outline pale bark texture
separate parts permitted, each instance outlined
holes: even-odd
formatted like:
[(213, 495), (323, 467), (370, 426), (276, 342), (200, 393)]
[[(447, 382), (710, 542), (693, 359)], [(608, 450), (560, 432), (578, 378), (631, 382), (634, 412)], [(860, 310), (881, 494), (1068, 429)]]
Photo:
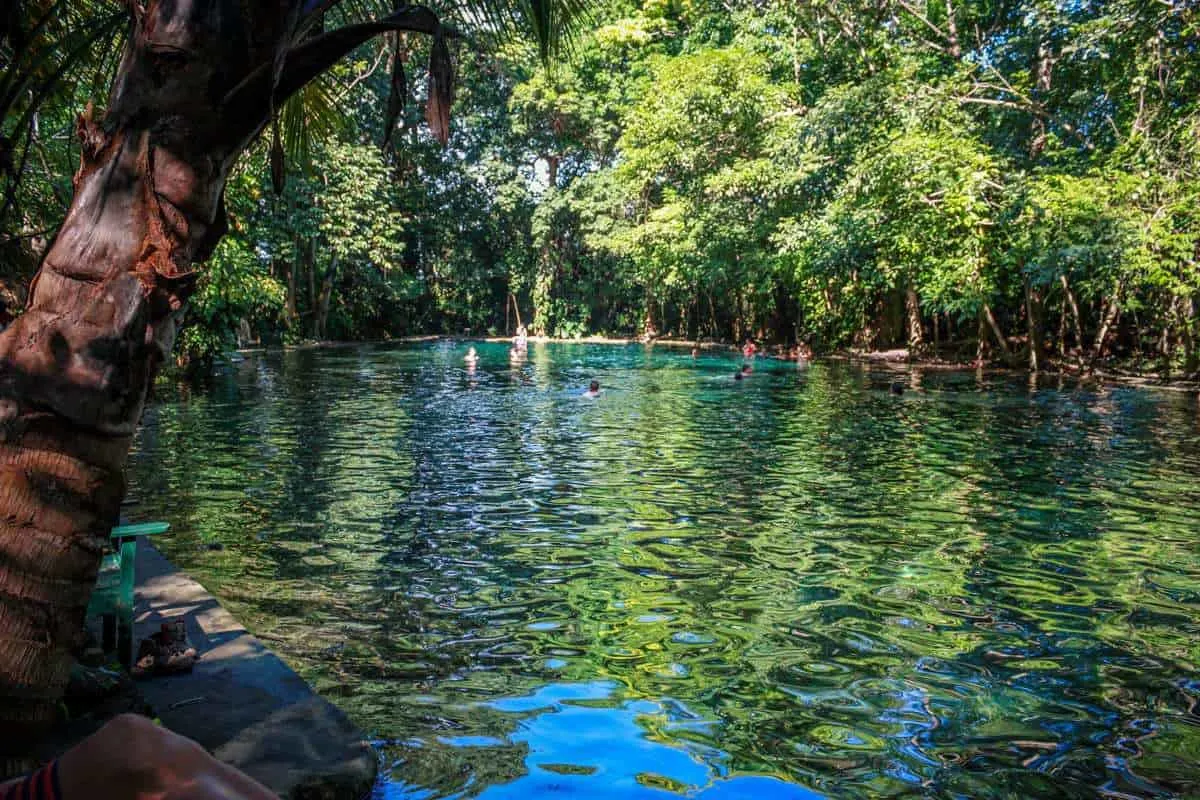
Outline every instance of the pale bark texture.
[(908, 333), (908, 345), (910, 352), (915, 355), (923, 352), (925, 345), (923, 326), (921, 317), (919, 297), (914, 287), (910, 284), (906, 287), (905, 296), (905, 303)]
[(108, 530), (116, 523), (124, 490), (123, 468), (155, 368), (170, 354), (185, 304), (196, 280), (194, 265), (205, 260), (226, 229), (221, 192), (234, 161), (266, 124), (272, 108), (362, 41), (383, 31), (405, 29), (440, 34), (437, 17), (421, 7), (405, 7), (387, 19), (309, 36), (322, 3), (215, 0), (133, 0), (131, 32), (104, 111), (88, 108), (78, 117), (81, 157), (69, 213), (31, 288), (28, 310), (0, 336), (0, 732), (0, 759), (10, 770), (29, 741), (51, 721), (70, 669), (70, 649), (79, 634)]
[(1105, 306), (1093, 345), (1091, 358), (1092, 364), (1104, 355), (1104, 350), (1109, 334), (1121, 314), (1120, 297), (1123, 287), (1119, 282), (1113, 295), (1105, 300)]
[(990, 329), (993, 334), (997, 344), (1006, 362), (1011, 362), (1012, 356), (1007, 340), (990, 306), (985, 303), (982, 307), (982, 318)]
[(1082, 319), (1077, 300), (1074, 292), (1066, 276), (1060, 274), (1060, 282), (1063, 289), (1065, 302), (1070, 309), (1072, 317), (1075, 347), (1078, 352), (1082, 353), (1085, 344), (1082, 326)]

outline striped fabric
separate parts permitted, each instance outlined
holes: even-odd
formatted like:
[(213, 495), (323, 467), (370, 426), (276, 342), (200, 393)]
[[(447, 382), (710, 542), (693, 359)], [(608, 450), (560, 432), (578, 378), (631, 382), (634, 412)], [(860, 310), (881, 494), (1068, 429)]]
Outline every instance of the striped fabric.
[(61, 800), (61, 793), (58, 772), (58, 761), (52, 761), (20, 781), (0, 786), (0, 800)]

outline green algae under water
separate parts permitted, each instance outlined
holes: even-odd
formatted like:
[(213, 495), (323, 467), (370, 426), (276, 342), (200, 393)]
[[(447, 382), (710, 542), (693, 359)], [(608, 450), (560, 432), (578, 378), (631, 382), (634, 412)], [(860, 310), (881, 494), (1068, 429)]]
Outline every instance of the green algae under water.
[[(510, 367), (504, 345), (484, 345), (475, 371), (463, 368), (464, 344), (272, 352), (232, 365), (201, 390), (169, 389), (147, 415), (129, 471), (139, 517), (170, 519), (167, 555), (206, 584), (256, 633), (380, 741), (385, 767), (379, 797), (608, 798), (1008, 797), (1183, 796), (1200, 794), (1200, 415), (1194, 398), (1127, 388), (1031, 385), (1027, 377), (908, 373), (903, 397), (888, 394), (892, 376), (835, 364), (794, 365), (761, 361), (748, 381), (732, 381), (737, 359), (636, 347), (533, 345), (527, 363)], [(578, 396), (594, 376), (606, 389), (596, 401)]]

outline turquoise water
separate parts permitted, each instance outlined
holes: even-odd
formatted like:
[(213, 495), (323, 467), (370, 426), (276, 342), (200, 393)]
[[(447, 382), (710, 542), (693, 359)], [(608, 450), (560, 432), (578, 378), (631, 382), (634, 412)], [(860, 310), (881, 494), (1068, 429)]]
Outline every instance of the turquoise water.
[[(167, 553), (215, 592), (256, 633), (376, 738), (386, 767), (380, 797), (810, 798), (815, 797), (1177, 797), (1200, 795), (1200, 410), (1188, 396), (967, 373), (904, 373), (905, 395), (887, 393), (894, 375), (825, 362), (806, 368), (762, 360), (746, 382), (730, 378), (740, 360), (631, 346), (533, 345), (527, 363), (509, 365), (506, 346), (485, 345), (475, 371), (464, 369), (461, 344), (304, 350), (251, 357), (216, 374), (203, 388), (168, 387), (147, 416), (129, 472), (139, 514), (174, 522)], [(594, 376), (605, 388), (597, 400), (578, 396)]]

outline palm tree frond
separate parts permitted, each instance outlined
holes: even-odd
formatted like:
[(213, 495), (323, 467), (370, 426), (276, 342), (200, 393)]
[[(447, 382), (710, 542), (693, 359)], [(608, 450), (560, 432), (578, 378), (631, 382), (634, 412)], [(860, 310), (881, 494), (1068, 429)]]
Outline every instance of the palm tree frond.
[(313, 144), (332, 136), (344, 127), (346, 120), (341, 110), (337, 106), (329, 79), (323, 76), (289, 98), (283, 105), (280, 112), (280, 124), (283, 149), (289, 162), (307, 170), (311, 165)]
[[(591, 11), (599, 5), (595, 0), (432, 0), (425, 5), (441, 19), (471, 40), (503, 41), (519, 38), (533, 42), (544, 62), (568, 52), (574, 37), (591, 18)], [(325, 0), (314, 13), (334, 12), (342, 25), (385, 16), (406, 5), (392, 0)]]
[(488, 36), (500, 39), (523, 38), (532, 41), (543, 61), (547, 62), (567, 52), (573, 38), (590, 18), (591, 10), (597, 5), (591, 0), (446, 0), (443, 14), (471, 34)]

